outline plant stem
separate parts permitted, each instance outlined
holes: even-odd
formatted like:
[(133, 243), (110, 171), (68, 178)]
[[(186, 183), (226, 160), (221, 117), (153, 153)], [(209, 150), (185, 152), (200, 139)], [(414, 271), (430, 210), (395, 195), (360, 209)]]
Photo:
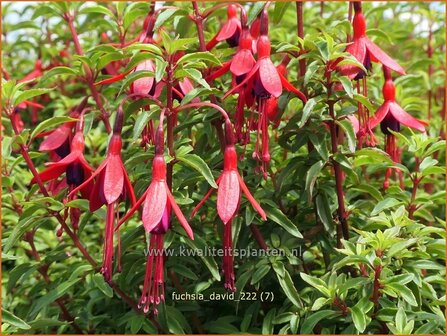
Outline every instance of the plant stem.
[(415, 172), (413, 175), (412, 179), (413, 183), (410, 201), (407, 208), (409, 220), (414, 218), (414, 213), (418, 208), (415, 202), (417, 194), (418, 187), (421, 180), (422, 179), (418, 178), (417, 173), (419, 171), (420, 159), (416, 157), (416, 161)]
[(381, 284), (380, 283), (380, 277), (382, 269), (382, 267), (383, 266), (379, 265), (375, 267), (374, 272), (373, 292), (371, 299), (371, 300), (374, 304), (376, 308), (377, 307), (379, 303), (380, 293)]
[[(429, 33), (428, 37), (427, 56), (430, 61), (431, 60), (433, 55), (433, 51), (432, 42), (433, 38), (432, 23), (430, 19), (429, 26)], [(433, 92), (431, 86), (430, 87), (428, 91), (428, 117), (427, 115), (428, 120), (430, 120), (432, 116), (432, 98)], [(429, 62), (428, 71), (428, 78), (432, 79), (431, 78), (433, 74), (433, 64)]]
[[(167, 105), (167, 144), (169, 155), (175, 159), (174, 138), (174, 130), (175, 112), (173, 109), (173, 70), (171, 60), (172, 62), (172, 56), (169, 56), (168, 65), (166, 69), (167, 78), (166, 81), (166, 86), (167, 94), (166, 92)], [(167, 184), (172, 191), (172, 183), (173, 167), (175, 163), (175, 160), (173, 160), (167, 164)]]
[[(297, 34), (299, 38), (303, 39), (304, 37), (304, 22), (303, 15), (303, 1), (298, 1), (296, 2), (297, 22)], [(304, 77), (306, 72), (306, 61), (305, 59), (301, 59), (300, 61), (299, 59), (299, 73), (300, 77)], [(301, 47), (300, 50), (300, 55), (302, 55), (304, 51)]]
[[(342, 233), (345, 240), (349, 240), (349, 230), (347, 220), (348, 216), (345, 207), (343, 187), (343, 176), (340, 164), (335, 160), (334, 156), (338, 153), (337, 144), (337, 139), (336, 120), (334, 108), (334, 102), (331, 98), (333, 84), (331, 80), (331, 73), (328, 71), (326, 75), (327, 79), (326, 88), (327, 86), (327, 102), (328, 106), (329, 114), (332, 120), (329, 122), (331, 138), (331, 150), (332, 154), (331, 161), (334, 169), (338, 207), (337, 211)], [(341, 242), (338, 235), (338, 240), (337, 244), (341, 247)]]
[[(207, 51), (206, 48), (206, 43), (204, 35), (204, 31), (203, 22), (204, 18), (202, 14), (199, 9), (196, 1), (192, 1), (192, 4), (194, 12), (193, 21), (195, 22), (197, 29), (199, 41), (199, 49), (203, 52)], [(215, 129), (218, 137), (222, 153), (225, 148), (224, 142), (225, 144), (225, 139), (222, 128), (222, 121), (218, 119), (211, 122)], [(217, 105), (217, 100), (214, 95), (210, 95), (211, 102)]]
[[(86, 74), (86, 79), (85, 77), (86, 82), (90, 89), (93, 97), (98, 107), (101, 112), (101, 119), (104, 123), (107, 133), (111, 133), (111, 127), (107, 112), (104, 107), (102, 102), (99, 96), (98, 90), (94, 84), (94, 77), (90, 68), (84, 63), (84, 70)], [(72, 36), (75, 47), (76, 53), (81, 56), (84, 55), (82, 48), (79, 41), (79, 38), (74, 25), (74, 20), (73, 16), (68, 13), (64, 14), (64, 18), (67, 23)]]
[(267, 251), (269, 249), (258, 227), (254, 224), (250, 224), (250, 226), (249, 226), (254, 238), (260, 247), (262, 249)]

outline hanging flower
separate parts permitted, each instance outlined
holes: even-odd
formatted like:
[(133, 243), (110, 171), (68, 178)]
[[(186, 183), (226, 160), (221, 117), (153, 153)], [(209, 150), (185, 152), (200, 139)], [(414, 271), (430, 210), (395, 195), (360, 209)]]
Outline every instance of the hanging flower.
[[(115, 223), (119, 222), (119, 202), (128, 197), (133, 205), (136, 201), (134, 191), (121, 157), (122, 143), (121, 134), (124, 112), (120, 109), (118, 109), (113, 132), (109, 145), (106, 159), (101, 164), (97, 169), (87, 180), (72, 191), (71, 194), (83, 188), (95, 178), (97, 178), (90, 194), (89, 202), (90, 211), (95, 211), (106, 203), (107, 207), (105, 234), (105, 241), (103, 251), (103, 264), (101, 272), (107, 282), (111, 282), (112, 274), (112, 265), (114, 249), (113, 244), (113, 238)], [(117, 232), (118, 248), (118, 253), (120, 244), (119, 231)], [(121, 269), (120, 260), (120, 256), (118, 255), (118, 271)]]
[[(370, 118), (368, 124), (370, 130), (380, 124), (381, 129), (384, 134), (386, 139), (385, 150), (396, 163), (400, 163), (400, 152), (397, 146), (395, 136), (391, 131), (396, 132), (400, 132), (400, 126), (401, 124), (421, 132), (425, 132), (425, 126), (428, 125), (426, 122), (416, 119), (404, 110), (400, 106), (395, 99), (395, 87), (391, 75), (391, 70), (384, 66), (383, 69), (385, 80), (383, 88), (384, 103), (379, 107), (374, 116)], [(389, 178), (392, 172), (392, 168), (388, 168), (386, 172), (384, 186), (385, 190), (389, 185)], [(402, 172), (397, 169), (401, 182), (402, 186)]]
[[(63, 124), (55, 129), (56, 130), (50, 132), (45, 140), (41, 143), (39, 147), (39, 151), (48, 151), (52, 155), (58, 158), (63, 158), (69, 154), (71, 137), (72, 135), (72, 129), (75, 127), (76, 123), (75, 121), (71, 121)], [(87, 105), (88, 97), (85, 97), (79, 105), (74, 108), (70, 113), (70, 118), (78, 118)]]
[[(405, 74), (404, 69), (395, 61), (383, 51), (373, 42), (366, 36), (366, 22), (362, 12), (362, 8), (360, 0), (353, 3), (355, 12), (353, 20), (353, 30), (354, 34), (352, 43), (347, 47), (346, 51), (351, 54), (361, 63), (362, 63), (367, 70), (371, 70), (371, 62), (377, 62), (403, 75)], [(340, 73), (347, 76), (352, 79), (361, 79), (366, 75), (357, 65), (347, 64), (339, 67)]]
[[(281, 68), (277, 69), (270, 58), (271, 54), (271, 47), (270, 40), (268, 36), (268, 15), (265, 9), (261, 14), (260, 36), (257, 41), (257, 48), (258, 58), (255, 64), (249, 73), (243, 76), (243, 80), (224, 95), (224, 99), (233, 93), (241, 93), (244, 88), (243, 97), (246, 102), (249, 95), (253, 95), (257, 101), (258, 121), (249, 120), (249, 128), (253, 129), (255, 124), (257, 129), (257, 139), (253, 156), (262, 162), (261, 170), (266, 178), (267, 165), (270, 160), (269, 146), (268, 119), (267, 110), (271, 108), (269, 99), (272, 97), (277, 98), (281, 95), (284, 87), (288, 91), (295, 93), (303, 102), (307, 101), (306, 96), (292, 85), (285, 77)], [(238, 104), (238, 110), (242, 107)], [(250, 89), (250, 94), (246, 91)], [(236, 132), (239, 132), (237, 127)]]
[[(224, 155), (224, 167), (223, 172), (216, 182), (218, 186), (217, 195), (217, 212), (224, 225), (224, 251), (232, 251), (231, 230), (231, 221), (236, 215), (240, 203), (241, 195), (241, 190), (251, 204), (260, 215), (263, 220), (266, 220), (266, 214), (259, 204), (254, 198), (250, 192), (238, 171), (237, 166), (237, 153), (234, 144), (234, 136), (233, 128), (230, 121), (226, 119), (225, 124), (225, 131), (226, 145)], [(235, 279), (233, 267), (233, 256), (225, 256), (223, 269), (225, 278), (225, 286), (228, 290), (235, 291), (234, 282)], [(214, 189), (211, 189), (193, 210), (191, 216), (193, 216), (213, 193)]]
[[(241, 10), (241, 16), (242, 32), (239, 41), (239, 48), (231, 60), (225, 63), (217, 70), (212, 73), (207, 77), (207, 81), (213, 80), (223, 75), (229, 71), (233, 74), (233, 87), (239, 84), (244, 80), (246, 76), (253, 68), (256, 62), (252, 53), (252, 48), (253, 40), (251, 36), (249, 28), (246, 23), (247, 19), (246, 18), (245, 11)], [(252, 80), (237, 91), (239, 93), (236, 110), (234, 116), (236, 137), (239, 142), (244, 143), (248, 142), (249, 137), (248, 132), (244, 135), (243, 128), (245, 123), (244, 110), (245, 105), (249, 108), (253, 105), (254, 101), (252, 93)]]
[(228, 19), (220, 30), (206, 46), (206, 50), (210, 50), (219, 42), (226, 40), (230, 47), (234, 47), (238, 45), (240, 35), (241, 31), (241, 23), (237, 15), (237, 6), (233, 4), (229, 4), (227, 8), (227, 13)]
[[(92, 181), (84, 184), (91, 176), (93, 170), (84, 157), (84, 151), (85, 145), (83, 131), (83, 114), (81, 114), (76, 133), (71, 142), (69, 153), (60, 160), (56, 162), (47, 163), (48, 168), (38, 174), (42, 182), (52, 181), (53, 185), (49, 189), (54, 193), (55, 190), (60, 190), (67, 185), (70, 192), (82, 184), (84, 186), (79, 189), (83, 198), (87, 199), (90, 195), (93, 185)], [(77, 230), (80, 216), (79, 209), (75, 208), (66, 208), (64, 214), (66, 219), (69, 215), (74, 230)], [(68, 197), (64, 199), (64, 203), (76, 199), (77, 194), (71, 193)], [(65, 173), (65, 179), (59, 181), (58, 178)], [(62, 233), (62, 228), (60, 228), (57, 234), (59, 237)], [(36, 178), (32, 178), (31, 183), (36, 183)]]
[(194, 235), (191, 228), (176, 202), (166, 181), (166, 165), (164, 157), (164, 137), (161, 124), (156, 131), (155, 154), (152, 165), (152, 181), (148, 188), (141, 197), (129, 211), (120, 221), (117, 228), (129, 218), (143, 205), (142, 220), (146, 232), (151, 234), (149, 249), (147, 259), (146, 271), (142, 295), (139, 304), (143, 309), (145, 313), (149, 311), (151, 303), (154, 305), (154, 313), (158, 313), (156, 307), (160, 302), (164, 300), (163, 258), (162, 251), (164, 234), (170, 229), (170, 214), (172, 209), (176, 215), (181, 225), (190, 239), (194, 240)]
[[(82, 130), (79, 130), (72, 140), (70, 153), (58, 162), (52, 162), (45, 164), (49, 167), (39, 174), (40, 179), (44, 182), (57, 179), (59, 177), (64, 173), (66, 173), (66, 182), (68, 186), (73, 187), (83, 186), (79, 189), (84, 198), (88, 198), (91, 190), (92, 185), (91, 181), (85, 183), (91, 176), (92, 169), (86, 160), (83, 153), (85, 145), (84, 142), (84, 138)], [(32, 178), (31, 183), (36, 183), (36, 179)]]

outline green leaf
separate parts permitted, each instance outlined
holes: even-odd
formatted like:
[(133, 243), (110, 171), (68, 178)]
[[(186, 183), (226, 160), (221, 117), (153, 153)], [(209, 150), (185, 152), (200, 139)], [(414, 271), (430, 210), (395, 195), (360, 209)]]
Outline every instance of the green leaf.
[(356, 137), (354, 129), (352, 123), (348, 120), (344, 119), (346, 120), (337, 120), (336, 122), (343, 130), (348, 142), (349, 151), (352, 153), (355, 152), (356, 146)]
[(155, 112), (155, 111), (151, 109), (152, 110), (146, 111), (148, 110), (143, 110), (138, 116), (136, 121), (135, 122), (133, 132), (133, 140), (135, 140), (139, 138), (143, 130)]
[(93, 281), (99, 290), (107, 296), (107, 297), (112, 298), (113, 296), (113, 290), (105, 281), (102, 275), (96, 274), (92, 276), (93, 280)]
[[(162, 50), (157, 46), (155, 44), (141, 43), (134, 43), (124, 49), (126, 51), (124, 52), (138, 51), (140, 52), (145, 51), (151, 53), (155, 55), (162, 56), (163, 54)], [(137, 61), (137, 63), (135, 65), (139, 63)]]
[(371, 216), (373, 216), (377, 215), (387, 209), (389, 209), (398, 205), (402, 204), (402, 202), (396, 199), (392, 198), (387, 198), (376, 204), (376, 205), (371, 213)]
[(167, 9), (157, 15), (157, 18), (154, 25), (154, 29), (152, 30), (156, 31), (159, 28), (175, 13), (180, 9), (175, 8), (173, 9)]
[(351, 98), (355, 97), (354, 96), (354, 92), (352, 84), (352, 81), (346, 76), (342, 76), (338, 78), (344, 89), (347, 95)]
[(209, 89), (198, 87), (199, 88), (195, 88), (188, 92), (182, 100), (181, 103), (181, 105), (185, 105), (192, 101), (194, 98), (206, 95), (217, 94), (220, 92), (219, 90), (215, 89)]
[(197, 155), (193, 154), (187, 154), (189, 155), (181, 156), (177, 156), (176, 158), (180, 161), (186, 164), (200, 173), (207, 181), (211, 186), (212, 187), (217, 189), (217, 185), (210, 169), (206, 163), (202, 158)]
[(263, 321), (262, 328), (262, 334), (267, 335), (273, 334), (274, 327), (273, 324), (273, 320), (275, 317), (276, 313), (276, 309), (274, 308), (267, 313)]
[(396, 315), (395, 322), (396, 322), (395, 324), (397, 329), (402, 332), (403, 331), (407, 324), (407, 317), (405, 311), (402, 307), (399, 307)]
[(51, 327), (56, 327), (63, 326), (68, 324), (68, 322), (56, 320), (55, 319), (43, 318), (39, 318), (29, 323), (31, 327), (35, 330), (40, 330), (44, 328)]
[(142, 2), (132, 2), (125, 10), (123, 21), (123, 26), (124, 30), (127, 30), (130, 25), (135, 22), (138, 17), (144, 17), (148, 15), (149, 9), (148, 3)]
[(156, 60), (155, 58), (155, 71), (156, 69), (155, 76), (155, 80), (157, 83), (161, 81), (161, 80), (165, 74), (165, 71), (168, 64), (166, 61), (162, 60), (157, 58)]
[(140, 52), (131, 58), (124, 71), (125, 73), (131, 71), (135, 68), (141, 63), (148, 60), (153, 60), (160, 57), (151, 52)]
[(283, 2), (275, 2), (274, 10), (273, 12), (272, 19), (274, 23), (280, 23), (281, 20), (289, 6), (291, 2), (285, 1)]
[(155, 76), (154, 72), (146, 70), (138, 70), (140, 71), (135, 71), (126, 76), (126, 78), (122, 85), (118, 94), (119, 95), (131, 84), (137, 80), (141, 78), (149, 77), (153, 77)]
[(315, 300), (313, 304), (312, 303), (311, 311), (316, 311), (320, 310), (323, 306), (331, 302), (331, 299), (329, 298), (321, 297), (316, 300)]
[(28, 217), (21, 219), (14, 227), (12, 231), (7, 239), (2, 252), (7, 253), (12, 248), (23, 235), (26, 232), (39, 225), (44, 221), (47, 219), (37, 219), (37, 221), (35, 217)]
[(22, 263), (24, 264), (19, 264), (12, 269), (9, 273), (7, 288), (8, 292), (10, 292), (16, 285), (16, 284), (20, 278), (22, 278), (25, 274), (29, 274), (33, 272), (37, 269), (38, 265), (33, 265), (30, 263)]
[(70, 75), (70, 76), (74, 75), (78, 75), (77, 71), (71, 68), (63, 66), (59, 66), (51, 69), (45, 72), (43, 76), (39, 79), (39, 84), (44, 83), (46, 83), (47, 80), (55, 78), (56, 76), (63, 75)]
[(303, 111), (301, 119), (298, 125), (299, 127), (303, 127), (305, 125), (309, 118), (314, 108), (317, 103), (317, 100), (314, 98), (310, 98), (306, 103), (303, 109)]
[(369, 165), (376, 163), (384, 163), (392, 165), (393, 162), (390, 156), (385, 152), (380, 149), (376, 148), (366, 148), (355, 151), (355, 155), (354, 166)]
[(409, 288), (404, 285), (397, 283), (391, 282), (393, 283), (389, 283), (385, 284), (385, 288), (393, 290), (396, 294), (400, 296), (407, 302), (412, 306), (416, 306), (418, 305), (415, 297), (413, 293)]
[(306, 175), (306, 190), (308, 194), (308, 202), (310, 203), (313, 196), (314, 187), (318, 177), (321, 171), (324, 166), (324, 162), (322, 161), (317, 161), (316, 163), (311, 166)]
[(7, 310), (2, 307), (2, 323), (5, 323), (18, 328), (21, 329), (28, 330), (26, 329), (31, 329), (31, 326), (27, 323)]
[(376, 110), (372, 104), (371, 104), (367, 98), (362, 95), (358, 94), (354, 94), (354, 100), (360, 103), (368, 109), (371, 113)]
[(306, 316), (303, 323), (301, 327), (300, 334), (312, 334), (313, 330), (317, 323), (324, 319), (330, 319), (338, 315), (340, 315), (336, 312), (331, 310), (323, 310), (312, 314), (310, 316)]
[(284, 269), (284, 276), (281, 276), (279, 272), (278, 273), (276, 268), (274, 268), (279, 282), (286, 296), (292, 303), (294, 305), (299, 308), (303, 308), (303, 305), (300, 298), (298, 293), (295, 287), (288, 271)]
[(40, 88), (38, 89), (32, 89), (21, 92), (20, 91), (16, 93), (16, 96), (12, 103), (13, 106), (17, 106), (24, 101), (34, 97), (42, 95), (52, 91), (54, 89), (48, 89)]
[(97, 63), (96, 65), (96, 69), (99, 70), (103, 69), (105, 67), (109, 64), (114, 61), (118, 61), (124, 59), (128, 58), (127, 57), (126, 55), (120, 52), (109, 52), (99, 58)]
[(57, 116), (46, 120), (42, 122), (35, 128), (31, 134), (31, 139), (35, 138), (38, 135), (44, 131), (64, 123), (69, 122), (77, 121), (78, 119), (62, 116)]
[(247, 25), (251, 25), (256, 18), (261, 12), (266, 4), (266, 2), (261, 2), (255, 1), (249, 12)]
[(192, 240), (188, 239), (184, 239), (184, 237), (181, 237), (181, 240), (187, 244), (191, 249), (196, 250), (196, 251), (201, 249), (202, 253), (197, 253), (216, 281), (220, 281), (221, 279), (219, 270), (216, 262), (213, 257), (208, 254), (210, 253), (205, 253), (209, 247), (206, 243), (197, 233), (194, 237), (196, 239)]
[(44, 296), (43, 296), (36, 301), (34, 302), (33, 307), (29, 315), (34, 316), (38, 314), (43, 308), (48, 306), (51, 303), (65, 294), (66, 294), (69, 289), (74, 285), (82, 279), (75, 279), (70, 281), (64, 282), (49, 292)]
[(300, 275), (303, 280), (326, 296), (327, 297), (331, 297), (331, 294), (328, 288), (326, 283), (322, 280), (318, 278), (314, 277), (300, 271)]
[(211, 53), (209, 52), (196, 52), (194, 53), (186, 54), (179, 59), (176, 66), (182, 65), (182, 64), (190, 62), (195, 62), (199, 61), (204, 60), (217, 65), (221, 65), (221, 63), (218, 58)]
[(271, 268), (271, 266), (269, 265), (263, 265), (256, 269), (252, 276), (251, 285), (257, 284), (264, 276), (268, 274)]
[(290, 220), (287, 216), (285, 216), (279, 208), (271, 206), (272, 205), (266, 205), (265, 204), (264, 209), (266, 212), (268, 218), (272, 220), (278, 224), (289, 233), (293, 236), (299, 238), (303, 238), (302, 234), (299, 231), (295, 224), (292, 222)]
[(357, 305), (349, 309), (350, 310), (352, 319), (357, 330), (361, 333), (363, 333), (366, 328), (366, 319), (365, 315), (360, 309)]
[(334, 226), (333, 225), (333, 220), (332, 215), (329, 204), (329, 201), (325, 193), (319, 193), (316, 197), (316, 201), (317, 213), (325, 228), (326, 232), (331, 232)]
[(113, 19), (116, 20), (115, 16), (109, 9), (104, 6), (96, 5), (91, 5), (91, 4), (87, 7), (85, 7), (80, 10), (78, 14), (84, 14), (95, 13), (102, 14), (108, 16)]

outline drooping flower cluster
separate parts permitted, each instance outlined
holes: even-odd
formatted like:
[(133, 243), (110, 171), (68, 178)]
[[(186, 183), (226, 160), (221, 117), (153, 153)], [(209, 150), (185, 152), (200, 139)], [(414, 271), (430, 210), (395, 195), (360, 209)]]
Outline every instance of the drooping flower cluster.
[[(259, 32), (256, 26), (254, 30), (257, 37), (256, 48), (253, 48), (253, 37), (248, 27), (245, 11), (241, 7), (241, 21), (242, 31), (238, 40), (238, 50), (230, 61), (226, 63), (206, 79), (210, 80), (214, 79), (229, 71), (233, 74), (233, 88), (224, 95), (224, 99), (234, 93), (239, 93), (236, 111), (234, 117), (237, 140), (244, 144), (249, 142), (249, 132), (253, 130), (257, 131), (257, 138), (253, 155), (261, 163), (261, 170), (266, 178), (267, 174), (267, 166), (270, 160), (269, 143), (269, 118), (276, 113), (278, 106), (278, 99), (284, 89), (297, 95), (305, 103), (307, 99), (305, 95), (291, 84), (284, 76), (285, 72), (282, 66), (275, 67), (271, 59), (271, 46), (268, 34), (268, 17), (267, 10), (263, 10), (258, 22)], [(252, 112), (249, 119), (245, 120), (245, 107), (249, 108)], [(252, 56), (257, 52), (257, 60)], [(258, 114), (255, 118), (254, 109)]]
[[(362, 146), (366, 138), (366, 143), (373, 146), (377, 143), (372, 132), (373, 128), (380, 124), (381, 129), (385, 136), (385, 149), (395, 163), (400, 163), (400, 152), (397, 146), (395, 136), (389, 131), (400, 132), (400, 124), (404, 125), (422, 132), (425, 131), (425, 123), (416, 119), (403, 110), (395, 101), (395, 89), (391, 74), (392, 70), (402, 75), (406, 75), (404, 69), (373, 42), (368, 37), (366, 33), (366, 21), (362, 11), (362, 5), (360, 1), (354, 1), (353, 6), (355, 12), (352, 24), (354, 33), (352, 43), (347, 47), (346, 51), (356, 58), (364, 67), (369, 72), (372, 68), (372, 62), (376, 62), (382, 64), (385, 81), (382, 92), (385, 100), (382, 106), (377, 110), (375, 115), (370, 117), (369, 112), (362, 104), (358, 103), (358, 121), (355, 119), (353, 124), (355, 127), (360, 146)], [(367, 86), (366, 79), (368, 74), (355, 64), (345, 64), (338, 68), (340, 73), (347, 76), (351, 79), (356, 80), (358, 92), (367, 97)], [(386, 172), (384, 184), (385, 190), (389, 185), (389, 178), (393, 169), (389, 168)], [(400, 178), (401, 185), (403, 188), (402, 174), (401, 170), (395, 169)]]

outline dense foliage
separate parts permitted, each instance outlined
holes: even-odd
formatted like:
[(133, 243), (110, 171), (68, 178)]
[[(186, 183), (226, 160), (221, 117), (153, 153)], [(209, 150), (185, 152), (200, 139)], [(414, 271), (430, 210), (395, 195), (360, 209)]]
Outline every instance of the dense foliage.
[[(268, 334), (445, 333), (445, 41), (444, 8), (442, 3), (394, 2), (390, 3), (294, 2), (211, 3), (90, 2), (2, 3), (2, 331), (6, 333), (258, 333)], [(209, 252), (224, 247), (239, 253), (232, 256)], [(163, 247), (174, 255), (151, 256)], [(366, 19), (366, 35), (362, 33), (363, 15)], [(196, 254), (183, 256), (185, 249)]]

